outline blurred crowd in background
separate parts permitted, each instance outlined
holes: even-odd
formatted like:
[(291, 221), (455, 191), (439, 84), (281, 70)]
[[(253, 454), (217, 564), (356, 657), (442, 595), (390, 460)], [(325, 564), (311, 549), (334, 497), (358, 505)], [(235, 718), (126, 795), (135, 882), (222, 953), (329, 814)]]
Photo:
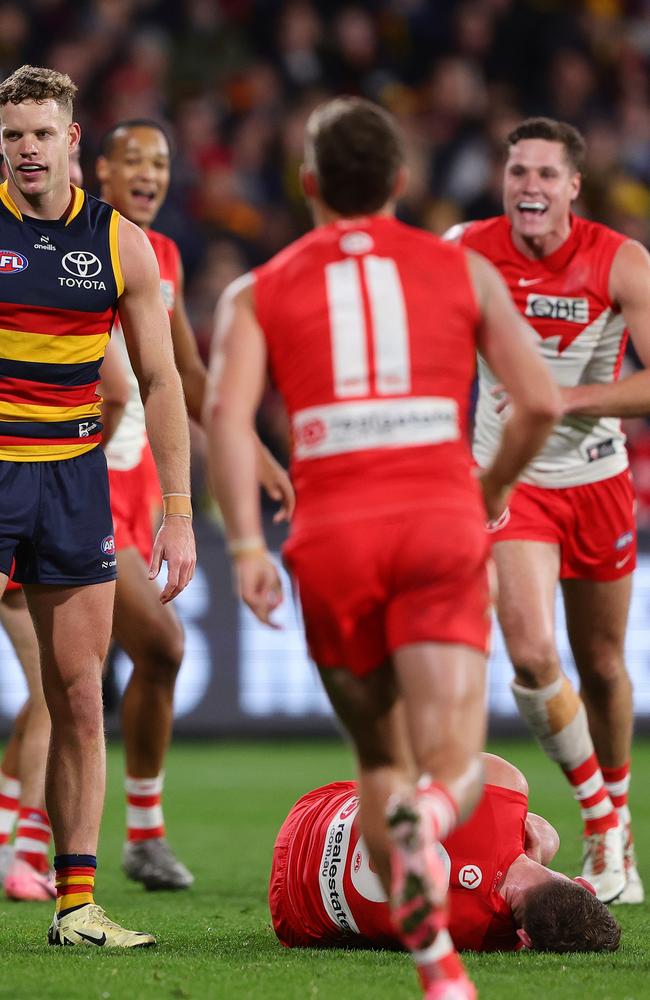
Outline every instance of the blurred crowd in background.
[[(202, 352), (206, 357), (215, 303), (228, 281), (259, 263), (307, 229), (310, 222), (297, 184), (304, 124), (313, 106), (338, 93), (359, 94), (382, 103), (399, 117), (407, 142), (412, 181), (399, 213), (407, 221), (440, 233), (457, 221), (499, 214), (503, 139), (523, 116), (543, 114), (571, 122), (584, 132), (589, 147), (580, 211), (650, 246), (650, 0), (377, 0), (367, 3), (343, 0), (127, 0), (10, 0), (0, 3), (0, 76), (4, 76), (26, 61), (68, 72), (78, 86), (77, 117), (83, 129), (82, 162), (88, 189), (95, 191), (94, 161), (102, 133), (118, 119), (148, 117), (164, 124), (173, 143), (172, 189), (156, 226), (178, 241), (186, 267), (188, 308)], [(640, 525), (650, 529), (650, 426), (643, 420), (630, 422), (628, 429), (640, 506)], [(282, 419), (270, 399), (265, 408), (264, 435), (281, 453)]]

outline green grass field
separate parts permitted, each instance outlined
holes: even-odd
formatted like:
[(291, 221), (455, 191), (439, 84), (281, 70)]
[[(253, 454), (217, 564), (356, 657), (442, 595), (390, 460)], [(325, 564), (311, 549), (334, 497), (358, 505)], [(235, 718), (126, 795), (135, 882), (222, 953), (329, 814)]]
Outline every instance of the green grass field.
[[(96, 949), (49, 949), (45, 941), (51, 906), (0, 901), (0, 999), (5, 1000), (241, 1000), (326, 1000), (415, 1000), (419, 993), (408, 957), (399, 954), (344, 951), (287, 951), (278, 944), (271, 930), (266, 905), (266, 884), (274, 835), (292, 802), (306, 789), (353, 773), (350, 752), (336, 743), (255, 744), (230, 745), (179, 744), (172, 749), (167, 766), (166, 817), (170, 839), (197, 878), (194, 889), (177, 895), (149, 893), (125, 879), (119, 869), (124, 813), (121, 788), (121, 751), (112, 747), (109, 756), (109, 784), (100, 850), (97, 897), (110, 916), (130, 927), (156, 932), (160, 946), (154, 950), (117, 954)], [(545, 999), (640, 1000), (650, 997), (650, 906), (617, 908), (625, 932), (621, 949), (613, 956), (546, 956), (531, 954), (470, 956), (467, 962), (484, 998), (516, 1000), (543, 995)], [(531, 745), (515, 742), (491, 746), (524, 769), (531, 785), (531, 809), (545, 814), (558, 828), (563, 842), (557, 865), (571, 874), (579, 872), (578, 812), (556, 770)], [(632, 802), (642, 874), (650, 882), (650, 744), (637, 741)]]

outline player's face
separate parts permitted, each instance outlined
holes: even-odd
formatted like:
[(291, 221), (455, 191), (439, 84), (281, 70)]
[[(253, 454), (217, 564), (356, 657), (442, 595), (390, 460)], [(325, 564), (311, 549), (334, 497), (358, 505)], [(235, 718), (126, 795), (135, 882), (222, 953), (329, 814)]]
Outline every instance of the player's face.
[(515, 232), (525, 239), (540, 238), (567, 227), (571, 205), (580, 191), (580, 176), (570, 164), (562, 144), (541, 139), (525, 139), (518, 142), (511, 148), (505, 168), (504, 185), (504, 211), (511, 221)]
[(69, 156), (78, 144), (80, 132), (78, 124), (70, 122), (68, 112), (51, 99), (41, 102), (25, 101), (17, 105), (9, 103), (1, 109), (0, 114), (2, 148), (9, 176), (20, 192), (27, 200), (41, 197), (69, 184)]
[(168, 145), (164, 135), (157, 129), (144, 126), (138, 126), (118, 131), (114, 137), (110, 155), (99, 159), (97, 168), (98, 176), (103, 187), (103, 194), (111, 204), (131, 221), (142, 227), (148, 227), (153, 222), (168, 191), (170, 175), (170, 157)]

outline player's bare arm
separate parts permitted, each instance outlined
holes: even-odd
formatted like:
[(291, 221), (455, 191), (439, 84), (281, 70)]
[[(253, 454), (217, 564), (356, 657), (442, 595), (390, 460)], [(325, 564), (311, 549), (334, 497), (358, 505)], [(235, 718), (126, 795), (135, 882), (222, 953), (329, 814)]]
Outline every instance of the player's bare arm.
[(559, 850), (560, 838), (554, 827), (545, 818), (533, 813), (527, 813), (525, 825), (525, 852), (528, 857), (542, 865), (548, 866)]
[(166, 604), (181, 592), (193, 576), (196, 558), (191, 516), (189, 466), (189, 429), (180, 379), (175, 366), (168, 317), (160, 295), (159, 272), (154, 252), (146, 236), (137, 226), (121, 217), (119, 229), (119, 252), (124, 281), (124, 292), (119, 301), (119, 314), (131, 363), (138, 380), (145, 411), (146, 427), (158, 471), (166, 512), (155, 542), (149, 577), (156, 577), (164, 559), (168, 565), (167, 580), (161, 594), (161, 601)]
[(258, 489), (258, 439), (254, 428), (255, 415), (261, 400), (266, 378), (266, 344), (254, 312), (249, 278), (235, 281), (222, 295), (217, 311), (204, 414), (204, 425), (209, 435), (208, 467), (211, 486), (221, 507), (230, 551), (233, 558), (237, 586), (242, 597), (262, 623), (271, 624), (269, 616), (282, 600), (281, 586), (277, 572), (269, 557), (264, 541)]
[(642, 245), (634, 241), (628, 241), (620, 246), (614, 258), (610, 274), (610, 294), (613, 301), (620, 309), (635, 349), (645, 369), (620, 380), (607, 383), (581, 385), (561, 390), (565, 413), (578, 414), (601, 417), (606, 416), (623, 418), (649, 415), (650, 409), (650, 255)]
[(503, 279), (492, 265), (478, 254), (467, 252), (469, 269), (482, 317), (481, 329), (479, 333), (479, 348), (486, 361), (506, 388), (512, 402), (512, 413), (505, 424), (499, 448), (489, 468), (483, 472), (481, 479), (488, 516), (492, 519), (498, 518), (504, 511), (509, 490), (525, 467), (538, 451), (561, 412), (559, 392), (548, 369), (536, 350), (533, 332), (515, 308)]
[(205, 394), (207, 371), (199, 353), (197, 343), (192, 330), (185, 306), (184, 291), (184, 275), (182, 263), (179, 259), (178, 283), (173, 311), (170, 320), (172, 340), (175, 362), (180, 376), (188, 412), (191, 418), (201, 423), (203, 402)]
[[(175, 307), (171, 317), (171, 330), (175, 361), (180, 375), (189, 415), (199, 424), (202, 420), (203, 401), (205, 397), (207, 373), (199, 352), (186, 311), (184, 297), (184, 277), (182, 264), (179, 260), (179, 271)], [(288, 475), (265, 446), (258, 439), (258, 471), (259, 481), (271, 498), (279, 502), (280, 507), (274, 518), (275, 521), (290, 520), (295, 504), (295, 495)]]
[(127, 377), (114, 343), (109, 342), (100, 371), (101, 379), (98, 391), (102, 398), (102, 423), (103, 427), (102, 444), (105, 447), (111, 439), (120, 422), (129, 397), (129, 387)]

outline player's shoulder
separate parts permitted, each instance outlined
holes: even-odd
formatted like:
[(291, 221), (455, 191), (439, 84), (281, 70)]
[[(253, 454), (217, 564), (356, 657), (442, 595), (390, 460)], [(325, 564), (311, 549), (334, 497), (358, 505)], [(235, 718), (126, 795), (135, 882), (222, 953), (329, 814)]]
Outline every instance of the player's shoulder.
[(170, 237), (157, 230), (149, 229), (146, 232), (150, 242), (156, 253), (160, 252), (178, 257), (179, 253), (178, 247), (175, 241)]
[(585, 249), (591, 250), (598, 245), (616, 248), (624, 243), (631, 242), (629, 237), (601, 223), (579, 216), (573, 216), (573, 224), (577, 245)]
[[(480, 252), (486, 248), (494, 247), (496, 242), (507, 237), (510, 225), (506, 216), (500, 215), (486, 219), (467, 222), (455, 227), (445, 235), (447, 239), (454, 239), (456, 243), (467, 248), (476, 250)], [(458, 233), (452, 236), (453, 229), (458, 229)]]

